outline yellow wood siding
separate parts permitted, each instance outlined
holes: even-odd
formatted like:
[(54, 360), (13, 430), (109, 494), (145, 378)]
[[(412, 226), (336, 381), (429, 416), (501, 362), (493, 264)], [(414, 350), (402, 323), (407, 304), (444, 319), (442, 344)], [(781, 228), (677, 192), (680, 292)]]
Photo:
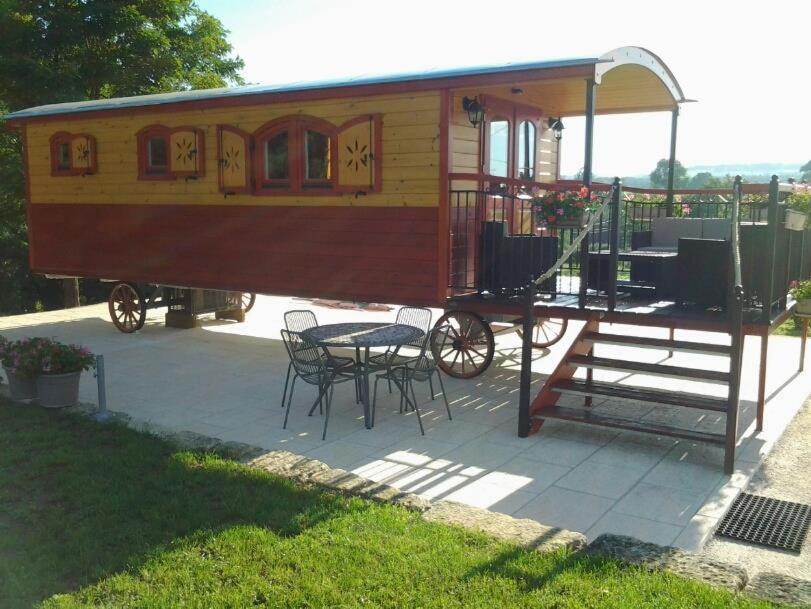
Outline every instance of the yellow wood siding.
[[(178, 112), (151, 112), (139, 114), (27, 124), (28, 153), (32, 203), (177, 204), (236, 205), (437, 206), (439, 197), (439, 94), (435, 92), (273, 104), (231, 108), (216, 108)], [(230, 125), (251, 133), (266, 122), (285, 115), (304, 114), (322, 118), (337, 126), (360, 115), (381, 112), (383, 161), (382, 192), (359, 197), (349, 194), (268, 196), (245, 194), (229, 195), (226, 200), (218, 190), (217, 124)], [(205, 150), (205, 175), (198, 180), (138, 181), (136, 132), (151, 124), (195, 127), (203, 133)], [(82, 132), (95, 136), (97, 143), (98, 170), (96, 175), (68, 179), (51, 177), (49, 139), (57, 131)]]

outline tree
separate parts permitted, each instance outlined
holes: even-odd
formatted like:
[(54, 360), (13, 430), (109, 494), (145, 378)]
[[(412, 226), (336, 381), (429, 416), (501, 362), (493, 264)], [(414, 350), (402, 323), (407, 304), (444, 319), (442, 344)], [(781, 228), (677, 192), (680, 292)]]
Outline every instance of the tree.
[(698, 189), (707, 188), (707, 184), (714, 178), (710, 172), (699, 172), (690, 178), (689, 183), (689, 188), (694, 189)]
[(811, 161), (809, 161), (800, 168), (801, 180), (808, 182), (811, 182)]
[[(43, 104), (242, 84), (239, 72), (245, 64), (238, 56), (234, 58), (223, 23), (201, 9), (191, 0), (0, 0), (0, 118), (8, 111)], [(0, 312), (10, 313), (34, 310), (37, 302), (49, 308), (53, 302), (53, 287), (28, 273), (26, 235), (19, 139), (14, 133), (3, 129), (0, 122), (0, 295)]]
[[(661, 159), (657, 164), (655, 169), (650, 175), (651, 186), (655, 188), (667, 188), (669, 171), (669, 159)], [(675, 161), (674, 184), (674, 188), (680, 188), (686, 186), (687, 182), (687, 169), (677, 160)]]

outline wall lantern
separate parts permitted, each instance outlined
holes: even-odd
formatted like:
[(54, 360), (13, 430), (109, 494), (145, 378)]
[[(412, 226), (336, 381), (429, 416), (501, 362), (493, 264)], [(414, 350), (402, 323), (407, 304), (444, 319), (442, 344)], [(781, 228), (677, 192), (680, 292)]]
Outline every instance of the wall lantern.
[(484, 108), (478, 100), (478, 96), (471, 99), (465, 96), (462, 101), (462, 107), (467, 112), (468, 118), (472, 125), (476, 127), (484, 120)]
[(555, 139), (559, 142), (561, 140), (564, 127), (563, 123), (561, 118), (548, 118), (548, 127), (553, 130)]

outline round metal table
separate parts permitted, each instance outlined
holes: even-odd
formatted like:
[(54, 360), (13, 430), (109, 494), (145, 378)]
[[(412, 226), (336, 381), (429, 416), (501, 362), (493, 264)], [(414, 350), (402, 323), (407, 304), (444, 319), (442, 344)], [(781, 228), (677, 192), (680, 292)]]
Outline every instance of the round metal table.
[(300, 332), (306, 340), (321, 347), (344, 348), (354, 348), (356, 355), (356, 370), (360, 380), (361, 398), (363, 404), (365, 425), (367, 429), (371, 429), (371, 418), (369, 380), (369, 352), (372, 347), (399, 347), (417, 340), (426, 334), (418, 328), (404, 324), (390, 323), (362, 323), (343, 323), (322, 325)]

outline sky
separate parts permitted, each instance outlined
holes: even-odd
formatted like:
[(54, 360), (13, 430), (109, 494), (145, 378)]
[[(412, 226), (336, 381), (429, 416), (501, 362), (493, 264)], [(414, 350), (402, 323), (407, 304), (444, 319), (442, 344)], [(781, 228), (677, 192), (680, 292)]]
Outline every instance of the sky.
[[(244, 76), (249, 83), (273, 83), (521, 61), (598, 56), (619, 46), (642, 46), (654, 52), (670, 67), (688, 98), (698, 100), (682, 107), (679, 126), (677, 157), (686, 166), (724, 164), (783, 163), (803, 164), (811, 158), (811, 59), (807, 30), (811, 22), (811, 3), (807, 0), (736, 1), (715, 0), (667, 2), (626, 0), (553, 2), (516, 0), (481, 2), (477, 0), (340, 0), (197, 0), (198, 5), (223, 21), (235, 51), (245, 62)], [(596, 175), (640, 175), (649, 173), (660, 159), (669, 155), (670, 112), (596, 117), (594, 163)], [(566, 120), (561, 173), (574, 174), (583, 164), (583, 119)]]

